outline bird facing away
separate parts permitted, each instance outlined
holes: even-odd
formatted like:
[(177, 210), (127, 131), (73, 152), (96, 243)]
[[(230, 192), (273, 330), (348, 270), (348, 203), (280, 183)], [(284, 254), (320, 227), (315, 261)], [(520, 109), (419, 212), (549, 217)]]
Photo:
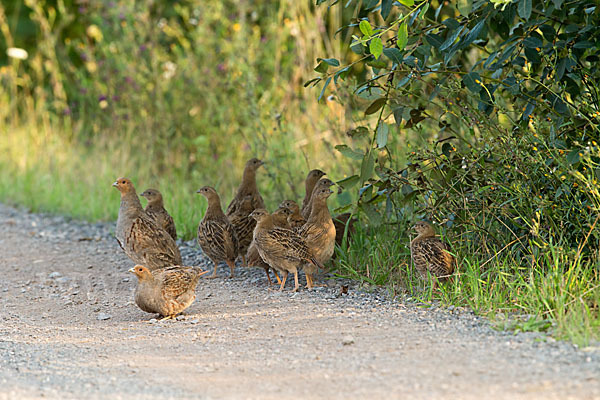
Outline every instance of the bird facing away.
[(291, 213), (288, 218), (288, 222), (291, 229), (295, 229), (299, 228), (307, 222), (302, 216), (300, 212), (300, 207), (295, 201), (291, 200), (285, 200), (278, 206), (281, 208), (287, 208)]
[(306, 208), (301, 210), (302, 217), (303, 217), (307, 220), (309, 219), (312, 208), (313, 197), (316, 192), (323, 188), (329, 188), (335, 184), (334, 182), (327, 178), (323, 178), (318, 181), (314, 187), (311, 197)]
[(147, 189), (140, 195), (146, 198), (148, 202), (145, 209), (146, 213), (161, 227), (175, 240), (177, 239), (176, 227), (173, 219), (164, 207), (162, 194), (157, 189)]
[(427, 271), (436, 278), (443, 281), (453, 273), (455, 264), (455, 258), (448, 251), (448, 246), (435, 236), (435, 232), (432, 226), (428, 222), (420, 221), (415, 224), (414, 229), (417, 233), (417, 237), (410, 242), (411, 257), (416, 268), (422, 278), (427, 278)]
[[(261, 258), (255, 243), (253, 240), (248, 250), (246, 258), (249, 266), (261, 267), (264, 268), (269, 284), (272, 285), (272, 283), (269, 272), (270, 268), (268, 264)], [(274, 226), (282, 228), (289, 229), (289, 225), (287, 220), (291, 212), (286, 208), (281, 207), (271, 214), (273, 220)], [(274, 271), (275, 275), (279, 283), (281, 283), (280, 279), (275, 270)]]
[(222, 210), (219, 196), (214, 188), (208, 186), (204, 186), (196, 192), (207, 198), (208, 204), (207, 211), (198, 226), (197, 237), (198, 242), (203, 251), (214, 263), (214, 271), (210, 278), (217, 278), (217, 267), (219, 262), (225, 261), (230, 268), (230, 278), (234, 277), (235, 260), (238, 254), (238, 241), (234, 227)]
[(273, 218), (265, 209), (256, 209), (250, 216), (257, 220), (257, 225), (254, 231), (254, 241), (261, 257), (270, 267), (281, 272), (283, 277), (279, 291), (283, 291), (287, 278), (289, 272), (294, 273), (295, 283), (294, 293), (299, 287), (298, 278), (298, 268), (305, 263), (312, 263), (321, 268), (322, 266), (311, 253), (303, 239), (298, 234), (291, 230), (283, 228), (276, 227), (274, 223)]
[[(254, 220), (246, 217), (255, 209), (265, 207), (263, 199), (258, 190), (256, 182), (256, 170), (265, 163), (257, 158), (252, 158), (246, 163), (243, 174), (241, 183), (235, 196), (227, 207), (226, 214), (236, 229), (236, 233), (239, 241), (239, 250), (245, 265), (245, 254), (252, 240), (252, 233), (256, 224)], [(250, 198), (250, 204), (246, 204), (248, 195)]]
[(163, 229), (158, 226), (155, 222), (143, 209), (132, 182), (126, 178), (120, 178), (112, 184), (120, 191), (121, 199), (115, 235), (119, 244), (129, 258), (137, 264), (141, 264), (152, 270), (182, 264), (182, 259), (177, 245), (171, 236)]
[(301, 205), (302, 215), (304, 215), (305, 210), (309, 206), (309, 202), (316, 184), (322, 177), (326, 175), (326, 173), (318, 169), (314, 169), (309, 172), (305, 180), (305, 196)]
[(343, 213), (337, 215), (333, 218), (333, 222), (335, 226), (336, 230), (336, 244), (340, 246), (342, 245), (345, 229), (348, 224), (347, 237), (348, 239), (355, 231), (355, 224), (358, 220), (356, 218), (352, 218), (352, 213)]
[[(298, 229), (298, 233), (305, 241), (310, 251), (320, 264), (324, 264), (331, 259), (335, 248), (336, 230), (327, 205), (327, 199), (333, 193), (329, 188), (323, 187), (314, 192), (312, 198), (312, 210), (309, 219), (302, 227)], [(309, 289), (313, 287), (313, 276), (317, 272), (315, 264), (307, 263), (303, 268), (306, 275), (307, 285)]]
[(152, 271), (141, 265), (137, 265), (128, 271), (137, 275), (138, 280), (134, 297), (135, 301), (139, 308), (148, 313), (157, 313), (168, 319), (174, 317), (192, 304), (195, 299), (195, 289), (198, 283), (200, 276), (208, 272), (196, 267), (173, 266)]

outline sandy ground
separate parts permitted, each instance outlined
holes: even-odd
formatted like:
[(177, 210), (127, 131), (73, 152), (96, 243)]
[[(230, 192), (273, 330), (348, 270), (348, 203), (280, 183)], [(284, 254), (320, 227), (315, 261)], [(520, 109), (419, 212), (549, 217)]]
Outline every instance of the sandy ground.
[(337, 282), (330, 282), (330, 288), (309, 292), (304, 290), (296, 294), (274, 292), (267, 287), (261, 270), (241, 270), (233, 280), (225, 278), (227, 268), (221, 267), (221, 279), (200, 281), (196, 301), (182, 320), (157, 322), (134, 305), (132, 295), (136, 279), (125, 271), (133, 265), (108, 234), (94, 235), (99, 226), (70, 223), (61, 218), (30, 214), (0, 204), (0, 399), (55, 398), (113, 398), (287, 399), (298, 398), (355, 399), (483, 399), (600, 399), (600, 350), (597, 345), (582, 349), (535, 334), (515, 334), (493, 331), (487, 322), (467, 310), (449, 311), (381, 298), (352, 288), (348, 295), (338, 295)]

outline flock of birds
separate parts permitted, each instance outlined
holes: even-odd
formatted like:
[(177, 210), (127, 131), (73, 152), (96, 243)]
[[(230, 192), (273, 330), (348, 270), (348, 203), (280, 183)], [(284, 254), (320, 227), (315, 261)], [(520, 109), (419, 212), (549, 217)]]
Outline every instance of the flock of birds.
[[(224, 213), (217, 191), (212, 187), (205, 186), (196, 191), (207, 199), (208, 205), (205, 215), (198, 225), (197, 240), (202, 250), (214, 264), (214, 270), (210, 278), (216, 278), (219, 263), (224, 262), (230, 267), (230, 277), (234, 277), (235, 261), (241, 256), (243, 266), (262, 267), (271, 286), (271, 270), (283, 291), (289, 272), (294, 274), (294, 292), (299, 288), (298, 270), (302, 270), (306, 276), (306, 288), (313, 289), (315, 274), (332, 258), (336, 245), (353, 233), (355, 221), (349, 213), (331, 216), (327, 203), (334, 184), (323, 171), (316, 169), (310, 171), (305, 180), (306, 193), (301, 205), (292, 200), (284, 200), (272, 214), (267, 211), (256, 182), (256, 172), (264, 163), (254, 157), (246, 163), (240, 185), (235, 196)], [(135, 293), (135, 302), (144, 312), (157, 313), (166, 318), (172, 318), (191, 305), (195, 298), (195, 290), (201, 276), (209, 272), (197, 267), (184, 266), (176, 241), (177, 235), (173, 219), (165, 209), (161, 193), (155, 189), (149, 189), (140, 194), (148, 200), (146, 208), (142, 206), (133, 183), (128, 178), (120, 178), (112, 184), (122, 194), (115, 235), (120, 246), (136, 266), (129, 270), (139, 278)], [(431, 224), (419, 221), (415, 226), (417, 237), (410, 242), (412, 261), (423, 278), (429, 273), (440, 280), (447, 278), (454, 270), (455, 261), (446, 244), (437, 238)]]

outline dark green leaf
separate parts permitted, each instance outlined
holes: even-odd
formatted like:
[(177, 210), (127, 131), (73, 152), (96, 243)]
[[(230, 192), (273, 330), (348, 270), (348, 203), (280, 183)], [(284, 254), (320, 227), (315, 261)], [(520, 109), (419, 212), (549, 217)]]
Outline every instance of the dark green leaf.
[(374, 164), (375, 160), (374, 159), (373, 152), (369, 151), (368, 153), (364, 155), (361, 165), (360, 182), (362, 184), (372, 177), (374, 170)]
[(532, 0), (520, 0), (517, 9), (519, 16), (524, 19), (527, 20), (530, 18), (532, 9)]
[(358, 175), (353, 175), (351, 176), (343, 179), (337, 182), (336, 183), (344, 189), (348, 189), (354, 186), (358, 183), (360, 179)]
[(475, 93), (479, 93), (481, 90), (481, 79), (480, 75), (476, 72), (471, 72), (463, 77), (463, 82), (468, 89)]
[(379, 98), (374, 101), (369, 105), (365, 111), (365, 115), (369, 115), (375, 113), (385, 105), (387, 100), (386, 98)]
[(393, 63), (398, 65), (402, 63), (402, 55), (401, 51), (396, 48), (384, 48), (383, 50), (383, 54), (393, 62)]
[(579, 150), (575, 149), (576, 150), (572, 150), (567, 156), (566, 159), (568, 163), (572, 165), (578, 163), (580, 160), (580, 155)]
[(379, 149), (383, 148), (387, 145), (389, 132), (389, 125), (385, 123), (380, 123), (380, 124), (377, 130), (376, 137), (376, 142)]
[(363, 153), (356, 151), (352, 149), (346, 145), (336, 145), (335, 148), (337, 150), (343, 155), (347, 157), (355, 160), (359, 160), (363, 159)]
[(328, 65), (334, 66), (336, 67), (340, 65), (340, 63), (337, 59), (333, 58), (321, 59), (323, 58), (317, 58), (318, 63), (319, 62), (323, 61), (322, 62), (329, 64)]
[(468, 17), (468, 16), (471, 12), (473, 4), (473, 0), (458, 0), (457, 3), (457, 8), (458, 10), (463, 16)]
[(331, 77), (328, 77), (325, 82), (321, 92), (318, 98), (318, 100), (319, 102), (322, 98), (325, 92), (325, 91), (331, 80)]
[(542, 40), (540, 38), (533, 36), (531, 36), (524, 39), (523, 44), (525, 47), (532, 48), (540, 48), (544, 45), (543, 44)]
[(477, 39), (483, 28), (485, 24), (486, 19), (482, 19), (473, 27), (461, 42), (461, 47), (463, 48), (467, 46)]
[(443, 39), (440, 35), (434, 34), (429, 34), (425, 36), (427, 43), (428, 43), (433, 46), (433, 47), (438, 48), (442, 45), (443, 41)]
[(573, 46), (573, 48), (580, 49), (584, 49), (591, 48), (595, 46), (595, 44), (589, 41), (587, 41), (583, 40), (585, 41), (580, 41), (575, 43)]
[(454, 43), (458, 37), (461, 32), (462, 28), (461, 27), (457, 27), (452, 31), (448, 34), (446, 39), (439, 49), (441, 51), (443, 51), (447, 49), (454, 44)]
[(317, 84), (322, 78), (314, 78), (304, 83), (304, 87), (307, 87), (312, 84), (313, 86)]
[(391, 11), (393, 0), (382, 0), (381, 5), (381, 15), (384, 20), (387, 19)]
[(398, 107), (393, 110), (393, 112), (394, 118), (397, 126), (399, 126), (401, 124), (402, 120), (402, 116), (404, 111), (404, 107)]
[(324, 62), (320, 62), (314, 69), (316, 71), (322, 73), (326, 73), (328, 69), (329, 65), (328, 64)]
[(406, 196), (412, 193), (414, 190), (411, 185), (407, 184), (403, 184), (401, 189), (401, 193), (405, 196)]

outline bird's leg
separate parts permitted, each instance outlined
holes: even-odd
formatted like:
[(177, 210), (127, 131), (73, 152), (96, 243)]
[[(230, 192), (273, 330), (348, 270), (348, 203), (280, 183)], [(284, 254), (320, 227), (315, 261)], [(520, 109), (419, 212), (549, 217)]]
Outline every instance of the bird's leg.
[(173, 315), (169, 315), (167, 316), (166, 316), (158, 320), (159, 321), (163, 321), (171, 319), (173, 319), (176, 317)]
[(285, 271), (283, 273), (283, 279), (282, 279), (279, 291), (283, 291), (283, 289), (285, 285), (287, 279), (288, 273), (289, 272)]
[(217, 261), (216, 263), (213, 259), (214, 268), (214, 272), (213, 273), (209, 278), (209, 279), (213, 279), (217, 278)]
[(277, 280), (278, 284), (281, 284), (281, 280), (278, 274), (277, 275), (277, 271), (273, 269), (273, 271)]
[(306, 288), (311, 289), (312, 289), (313, 285), (313, 282), (312, 277), (310, 273), (305, 272), (306, 282), (307, 280)]
[(293, 290), (293, 292), (297, 292), (299, 288), (298, 272), (296, 269), (294, 272), (295, 286)]
[(242, 259), (242, 266), (244, 267), (248, 267), (246, 257), (245, 255), (241, 255)]
[(230, 268), (230, 276), (228, 277), (233, 278), (234, 276), (234, 271), (235, 265), (233, 261), (228, 260), (227, 263)]
[(273, 284), (271, 280), (269, 272), (269, 268), (267, 267), (264, 268), (269, 284), (270, 287)]

